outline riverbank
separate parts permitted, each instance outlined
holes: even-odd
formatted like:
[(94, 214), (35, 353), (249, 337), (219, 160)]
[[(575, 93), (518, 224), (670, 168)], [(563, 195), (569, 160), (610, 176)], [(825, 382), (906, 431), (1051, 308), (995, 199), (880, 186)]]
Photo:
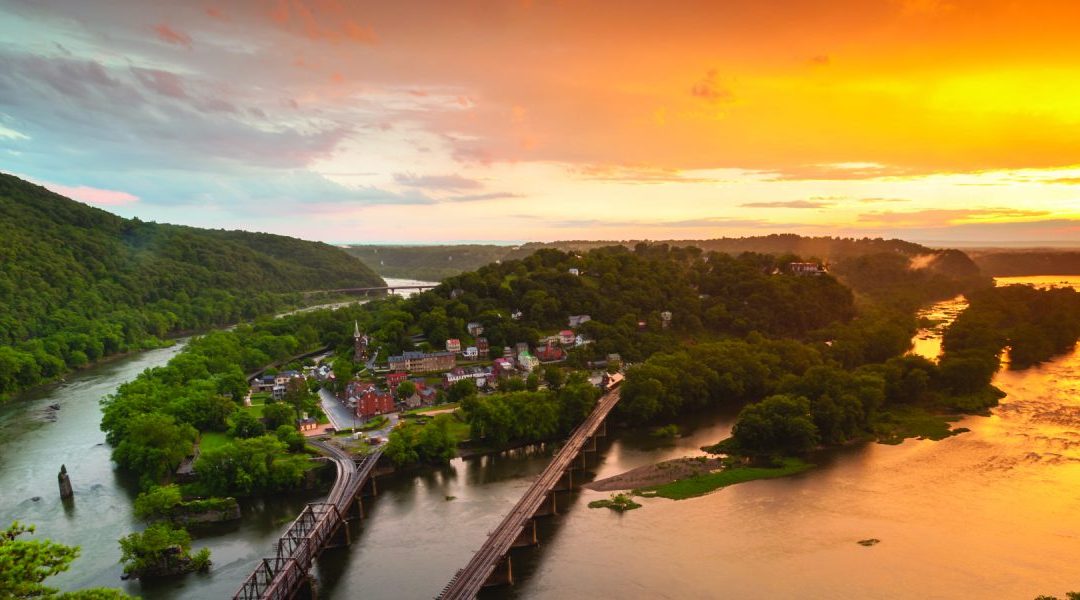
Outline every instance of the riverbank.
[(761, 479), (771, 479), (793, 475), (812, 469), (815, 465), (796, 458), (784, 458), (775, 466), (749, 466), (733, 464), (730, 459), (701, 456), (679, 458), (636, 468), (624, 473), (586, 484), (583, 488), (598, 491), (632, 490), (633, 495), (645, 497), (660, 497), (677, 500), (701, 496), (730, 485)]

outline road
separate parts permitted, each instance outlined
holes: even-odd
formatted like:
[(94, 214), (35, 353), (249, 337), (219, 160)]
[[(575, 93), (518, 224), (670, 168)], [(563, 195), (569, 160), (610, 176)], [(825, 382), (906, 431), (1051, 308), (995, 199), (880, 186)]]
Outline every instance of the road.
[[(347, 430), (362, 424), (361, 420), (354, 415), (353, 411), (343, 404), (326, 388), (322, 388), (319, 393), (322, 406), (335, 430)], [(399, 423), (399, 417), (397, 413), (386, 414), (389, 420), (388, 425), (382, 429), (366, 432), (371, 437), (387, 438), (390, 432)]]

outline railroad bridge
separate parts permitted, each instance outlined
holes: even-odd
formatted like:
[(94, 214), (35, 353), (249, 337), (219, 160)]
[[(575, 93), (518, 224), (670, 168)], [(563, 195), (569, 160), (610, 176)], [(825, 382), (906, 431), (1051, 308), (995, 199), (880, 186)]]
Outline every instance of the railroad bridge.
[(264, 557), (233, 597), (234, 600), (288, 600), (297, 596), (310, 584), (309, 571), (313, 562), (325, 549), (349, 544), (351, 540), (347, 522), (350, 518), (363, 518), (362, 497), (365, 491), (375, 494), (375, 470), (382, 453), (380, 448), (356, 461), (350, 453), (330, 443), (311, 441), (312, 445), (322, 450), (336, 465), (336, 481), (325, 502), (309, 503), (274, 545), (274, 556)]
[(597, 451), (596, 438), (606, 436), (606, 418), (620, 398), (620, 391), (616, 387), (600, 398), (592, 412), (574, 432), (501, 523), (491, 532), (483, 545), (464, 568), (459, 570), (438, 596), (439, 600), (468, 600), (474, 598), (482, 587), (514, 583), (510, 550), (515, 547), (533, 546), (538, 544), (536, 521), (538, 517), (559, 513), (557, 492), (572, 489), (574, 471), (585, 466), (586, 453)]

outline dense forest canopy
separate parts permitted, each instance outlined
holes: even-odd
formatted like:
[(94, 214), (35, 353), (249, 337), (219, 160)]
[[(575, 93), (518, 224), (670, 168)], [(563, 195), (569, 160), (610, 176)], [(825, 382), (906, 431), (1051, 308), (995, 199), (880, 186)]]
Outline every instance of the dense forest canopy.
[(10, 175), (0, 174), (0, 320), (0, 395), (39, 383), (105, 356), (154, 344), (156, 339), (174, 332), (230, 323), (264, 314), (299, 301), (298, 291), (358, 285), (381, 285), (381, 278), (360, 262), (334, 246), (268, 234), (200, 229), (125, 219), (71, 200)]

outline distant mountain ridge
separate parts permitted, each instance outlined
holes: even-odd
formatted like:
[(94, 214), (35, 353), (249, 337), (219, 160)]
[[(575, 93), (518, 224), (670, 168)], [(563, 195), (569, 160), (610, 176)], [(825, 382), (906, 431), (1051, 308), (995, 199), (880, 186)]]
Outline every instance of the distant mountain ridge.
[(270, 234), (204, 229), (127, 219), (69, 199), (11, 175), (0, 175), (0, 394), (27, 387), (98, 358), (143, 346), (168, 333), (230, 323), (268, 313), (299, 299), (286, 295), (305, 290), (384, 285), (383, 280), (365, 264), (332, 245)]
[[(347, 252), (362, 259), (383, 276), (437, 280), (475, 269), (492, 262), (523, 258), (543, 248), (582, 252), (605, 246), (620, 245), (632, 248), (643, 241), (635, 240), (588, 241), (583, 239), (551, 242), (534, 242), (513, 246), (503, 246), (488, 244), (438, 245), (351, 245), (345, 248)], [(667, 244), (673, 247), (698, 247), (707, 252), (713, 251), (736, 255), (746, 252), (780, 255), (794, 255), (830, 262), (839, 262), (851, 258), (882, 253), (895, 253), (911, 258), (922, 255), (938, 255), (941, 251), (903, 240), (875, 238), (806, 237), (793, 234), (773, 234), (765, 236), (703, 240), (670, 240), (645, 242), (651, 244)]]

